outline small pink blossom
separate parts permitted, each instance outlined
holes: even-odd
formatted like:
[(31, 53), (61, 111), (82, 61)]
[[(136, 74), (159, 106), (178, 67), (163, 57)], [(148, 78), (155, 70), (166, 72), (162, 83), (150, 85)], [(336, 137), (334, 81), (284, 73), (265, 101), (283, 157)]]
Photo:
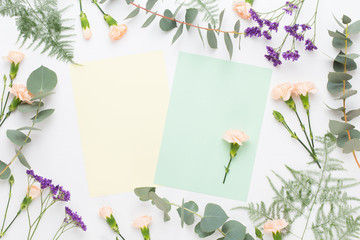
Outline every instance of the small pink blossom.
[(40, 196), (41, 192), (40, 188), (34, 185), (32, 185), (29, 189), (28, 187), (27, 194), (30, 198), (31, 196), (31, 199), (34, 199)]
[(112, 208), (108, 206), (103, 206), (105, 207), (101, 207), (99, 210), (99, 213), (100, 217), (105, 218), (103, 219), (110, 218), (110, 216), (111, 216), (113, 212)]
[(89, 28), (85, 28), (87, 29), (83, 29), (83, 36), (85, 40), (87, 40), (91, 39), (92, 35), (91, 29)]
[(127, 31), (128, 27), (124, 24), (119, 24), (121, 25), (114, 25), (110, 26), (110, 31), (109, 36), (112, 41), (115, 41), (120, 39), (124, 36)]
[(247, 2), (244, 1), (246, 0), (235, 0), (233, 4), (233, 8), (236, 13), (243, 19), (247, 20), (250, 19), (251, 16), (250, 11), (252, 8), (251, 4)]
[(280, 232), (289, 225), (288, 224), (284, 219), (280, 219), (278, 220), (274, 220), (266, 222), (263, 227), (265, 232), (271, 233), (275, 233)]
[(240, 145), (242, 145), (243, 142), (245, 142), (249, 140), (249, 136), (244, 132), (239, 130), (227, 130), (222, 138), (226, 141), (230, 143), (236, 143)]
[(12, 93), (13, 94), (23, 102), (27, 103), (28, 104), (32, 104), (32, 102), (31, 100), (33, 96), (28, 90), (25, 85), (21, 84), (14, 84), (10, 89), (10, 93)]
[(25, 55), (23, 53), (16, 51), (9, 51), (9, 52), (8, 56), (2, 57), (12, 63), (14, 63), (16, 65), (21, 62), (24, 58)]
[(292, 92), (294, 88), (293, 84), (289, 83), (285, 83), (278, 85), (274, 88), (273, 89), (271, 93), (271, 97), (276, 100), (281, 99), (282, 99), (285, 101), (289, 100), (291, 96)]
[(293, 84), (293, 88), (292, 93), (296, 96), (302, 95), (305, 96), (309, 93), (316, 93), (317, 91), (315, 84), (311, 82), (300, 82)]
[(140, 229), (145, 227), (149, 227), (148, 226), (151, 222), (152, 221), (152, 217), (150, 216), (141, 216), (134, 220), (133, 224), (131, 225), (135, 228), (139, 228)]

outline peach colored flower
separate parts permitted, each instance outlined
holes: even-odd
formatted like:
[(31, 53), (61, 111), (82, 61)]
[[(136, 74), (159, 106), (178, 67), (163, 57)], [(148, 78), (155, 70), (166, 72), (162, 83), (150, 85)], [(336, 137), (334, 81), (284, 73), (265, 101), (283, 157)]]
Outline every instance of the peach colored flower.
[(16, 64), (15, 65), (19, 63), (23, 60), (25, 55), (23, 53), (16, 51), (9, 51), (9, 52), (8, 56), (2, 57), (12, 63)]
[(233, 4), (233, 8), (236, 13), (243, 19), (247, 20), (250, 19), (251, 16), (250, 12), (249, 12), (252, 7), (250, 3), (246, 2), (244, 1), (246, 0), (235, 0)]
[(134, 220), (133, 224), (131, 225), (135, 228), (139, 228), (140, 229), (145, 227), (149, 227), (148, 226), (151, 222), (152, 221), (152, 217), (150, 216), (141, 216)]
[(278, 220), (274, 220), (266, 222), (263, 227), (265, 232), (272, 233), (281, 232), (281, 230), (282, 230), (288, 226), (288, 224), (284, 219), (280, 219)]
[(30, 101), (33, 96), (28, 90), (25, 85), (21, 84), (14, 84), (10, 90), (11, 93), (13, 94), (23, 102), (27, 103), (28, 104), (32, 104), (32, 101)]
[(108, 206), (103, 206), (105, 207), (101, 207), (99, 210), (99, 214), (102, 218), (107, 219), (105, 218), (110, 218), (110, 216), (111, 216), (113, 212), (112, 208)]
[(110, 26), (110, 31), (109, 36), (112, 41), (115, 41), (120, 39), (124, 36), (127, 31), (128, 27), (124, 24), (119, 24), (121, 25), (114, 25)]
[(236, 143), (240, 145), (242, 145), (242, 143), (247, 141), (249, 140), (249, 136), (245, 133), (243, 131), (237, 130), (227, 130), (222, 138), (226, 141), (230, 143)]
[(83, 36), (85, 40), (89, 40), (92, 36), (92, 33), (90, 28), (85, 28), (87, 29), (83, 29)]
[(274, 88), (273, 89), (271, 93), (271, 97), (276, 100), (278, 99), (282, 99), (285, 101), (289, 100), (289, 99), (294, 88), (293, 84), (289, 83), (284, 83), (279, 85), (278, 85)]
[(309, 93), (316, 93), (317, 91), (315, 84), (311, 82), (298, 82), (293, 85), (294, 89), (293, 87), (292, 93), (296, 96), (302, 95), (305, 96)]
[(38, 197), (39, 195), (40, 197), (41, 192), (40, 188), (34, 185), (32, 185), (29, 189), (28, 187), (27, 194), (28, 196), (32, 198), (30, 199), (34, 199)]

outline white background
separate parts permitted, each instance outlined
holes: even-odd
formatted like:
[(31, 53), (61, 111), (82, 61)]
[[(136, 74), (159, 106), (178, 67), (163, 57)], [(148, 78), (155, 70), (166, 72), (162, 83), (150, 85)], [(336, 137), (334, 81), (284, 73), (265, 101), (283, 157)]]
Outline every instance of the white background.
[[(89, 198), (72, 90), (68, 65), (23, 47), (26, 57), (20, 68), (16, 82), (25, 83), (29, 74), (40, 65), (44, 65), (56, 71), (59, 80), (55, 95), (46, 99), (46, 106), (56, 108), (55, 115), (38, 125), (43, 131), (32, 134), (32, 143), (25, 147), (24, 152), (36, 173), (52, 179), (71, 191), (72, 199), (68, 205), (82, 215), (89, 229), (85, 234), (77, 229), (65, 234), (62, 239), (116, 239), (114, 235), (97, 213), (100, 206), (107, 205), (112, 206), (121, 231), (127, 239), (141, 239), (140, 232), (130, 226), (134, 218), (141, 215), (152, 215), (151, 235), (153, 239), (161, 240), (172, 239), (199, 239), (193, 231), (193, 226), (181, 229), (179, 219), (175, 210), (171, 212), (172, 220), (165, 224), (162, 220), (162, 213), (148, 203), (140, 202), (133, 193), (122, 194), (94, 199)], [(139, 28), (148, 16), (142, 12), (134, 19), (125, 21), (129, 28), (128, 32), (124, 38), (114, 43), (108, 37), (108, 28), (100, 13), (89, 0), (84, 2), (84, 10), (88, 15), (94, 36), (90, 41), (84, 41), (81, 35), (78, 6), (76, 1), (61, 1), (60, 6), (73, 5), (64, 14), (64, 18), (72, 18), (78, 35), (74, 40), (76, 62), (81, 62), (157, 50), (164, 50), (166, 57), (170, 89), (172, 83), (178, 52), (184, 51), (228, 60), (225, 46), (221, 40), (217, 51), (208, 47), (204, 48), (195, 29), (187, 32), (171, 47), (171, 39), (176, 32), (166, 33), (159, 30), (157, 19), (149, 28), (143, 29)], [(323, 135), (328, 129), (328, 120), (340, 118), (327, 110), (324, 103), (337, 106), (326, 90), (327, 74), (331, 70), (332, 62), (325, 54), (333, 57), (338, 53), (332, 46), (326, 30), (338, 28), (331, 14), (340, 17), (344, 13), (355, 19), (360, 5), (359, 0), (321, 0), (320, 6), (317, 42), (319, 49), (316, 53), (306, 53), (301, 49), (301, 58), (296, 64), (286, 63), (273, 71), (272, 86), (287, 81), (314, 81), (320, 90), (316, 95), (311, 97), (313, 128), (316, 135)], [(306, 168), (306, 162), (310, 160), (307, 154), (273, 118), (271, 113), (274, 108), (283, 112), (291, 125), (298, 127), (294, 117), (283, 103), (275, 101), (268, 99), (249, 197), (249, 201), (270, 201), (272, 194), (266, 179), (267, 175), (271, 176), (271, 170), (276, 170), (286, 176), (284, 164), (300, 169)], [(229, 210), (245, 203), (168, 188), (159, 188), (159, 195), (179, 204), (182, 199), (195, 201), (199, 204), (201, 213), (208, 202), (220, 204), (232, 218), (241, 221), (248, 226), (252, 234), (253, 230), (245, 212)], [(235, 51), (233, 61), (265, 67), (273, 67), (264, 58), (266, 42), (262, 39), (247, 39), (242, 41), (242, 51)], [(6, 138), (5, 129), (13, 129), (30, 124), (30, 116), (15, 112), (0, 131), (0, 160), (8, 162), (14, 154), (14, 145)], [(35, 239), (44, 240), (51, 239), (63, 219), (65, 205), (60, 203), (49, 211), (40, 226)], [(6, 55), (10, 49), (17, 50), (20, 46), (16, 43), (17, 31), (14, 19), (0, 18), (0, 55)], [(16, 161), (12, 167), (16, 182), (9, 217), (15, 214), (25, 193), (26, 179), (24, 168)], [(103, 8), (118, 20), (124, 19), (133, 8), (118, 0), (109, 1)], [(4, 239), (25, 239), (27, 231), (27, 219), (23, 213)], [(237, 17), (231, 10), (232, 1), (226, 0), (221, 3), (222, 7), (227, 9), (224, 21), (224, 29), (232, 29)], [(345, 167), (349, 170), (348, 175), (359, 179), (360, 169), (357, 168), (351, 155), (342, 155), (338, 149), (337, 155), (345, 162)], [(255, 0), (255, 8), (260, 11), (274, 9), (284, 1)], [(0, 182), (0, 217), (3, 213), (8, 192), (7, 182)], [(310, 18), (316, 1), (309, 1), (305, 3), (301, 20), (305, 22)], [(153, 8), (161, 12), (167, 7), (176, 10), (173, 1), (160, 2)], [(349, 99), (348, 106), (351, 110), (358, 107), (359, 95)], [(99, 91), (105, 91), (109, 87), (105, 79), (99, 79)], [(0, 73), (7, 73), (10, 65), (3, 60), (0, 64)], [(352, 52), (359, 52), (359, 38), (355, 37)], [(355, 75), (353, 82), (354, 89), (359, 89), (359, 75)], [(95, 108), (93, 114), (101, 114), (106, 118), (107, 113)], [(294, 231), (302, 232), (303, 224)], [(213, 236), (208, 239), (216, 239), (221, 236)], [(255, 94), (257, 89), (248, 89)], [(87, 97), (90, 105), (92, 96)], [(38, 201), (32, 204), (32, 211)], [(312, 239), (310, 234), (304, 239)], [(248, 24), (242, 21), (243, 28)], [(353, 121), (357, 126), (359, 122)]]

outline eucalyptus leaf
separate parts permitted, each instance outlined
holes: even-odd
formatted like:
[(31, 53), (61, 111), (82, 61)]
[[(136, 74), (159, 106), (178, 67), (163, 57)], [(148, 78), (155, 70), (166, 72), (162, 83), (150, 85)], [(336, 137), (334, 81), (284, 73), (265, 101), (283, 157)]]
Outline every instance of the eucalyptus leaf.
[(24, 126), (26, 127), (22, 127), (16, 130), (19, 130), (17, 131), (28, 130), (37, 131), (41, 131), (41, 129), (29, 126)]
[(171, 218), (168, 213), (164, 212), (164, 214), (163, 221), (166, 222), (170, 221), (171, 219)]
[(147, 10), (151, 10), (154, 6), (158, 0), (148, 0), (146, 4), (146, 8)]
[(198, 32), (203, 45), (204, 47), (205, 45), (204, 41), (200, 28), (198, 28)]
[[(332, 43), (333, 47), (334, 47), (338, 49), (342, 49), (345, 48), (346, 43), (344, 42), (346, 41), (341, 39), (335, 38), (334, 37)], [(350, 47), (354, 44), (353, 43), (351, 39), (348, 39), (347, 42), (347, 46)]]
[(174, 13), (174, 18), (175, 18), (184, 4), (184, 2), (178, 6)]
[(334, 14), (333, 16), (334, 18), (340, 27), (344, 29), (346, 28), (335, 16)]
[(247, 233), (245, 236), (244, 240), (255, 240), (251, 235)]
[(229, 54), (231, 60), (233, 53), (233, 44), (229, 33), (224, 33), (224, 38), (225, 44)]
[[(343, 90), (343, 83), (340, 83), (328, 82), (327, 87), (328, 91), (333, 94), (342, 92)], [(345, 83), (345, 89), (347, 90), (351, 88), (352, 86), (347, 80)]]
[(156, 14), (152, 14), (144, 23), (141, 27), (141, 28), (145, 28), (149, 26), (154, 20), (156, 18)]
[(129, 4), (135, 1), (133, 0), (126, 0), (126, 3)]
[(337, 72), (330, 72), (328, 75), (328, 80), (331, 82), (339, 82), (343, 83), (344, 79), (346, 81), (352, 79), (352, 75), (348, 74), (349, 73)]
[(32, 94), (37, 95), (37, 94), (50, 92), (56, 87), (57, 83), (57, 76), (55, 72), (43, 66), (42, 66), (37, 69), (31, 73), (27, 81), (27, 88)]
[(357, 94), (357, 91), (355, 90), (347, 90), (344, 94), (339, 97), (338, 100), (340, 100), (347, 99), (347, 98), (356, 94)]
[(351, 23), (351, 18), (345, 15), (343, 15), (342, 20), (342, 21), (344, 24), (348, 24)]
[(334, 108), (331, 107), (326, 104), (325, 104), (327, 108), (331, 109), (330, 110), (343, 112), (345, 109), (344, 107)]
[(149, 201), (151, 199), (149, 195), (150, 192), (155, 192), (156, 190), (156, 188), (154, 187), (143, 187), (139, 188), (136, 188), (134, 191), (134, 193), (138, 196), (141, 201)]
[(224, 240), (241, 240), (245, 238), (246, 232), (246, 227), (242, 224), (239, 222), (234, 220), (230, 220), (223, 225), (222, 230), (226, 235), (225, 236)]
[(20, 131), (16, 130), (7, 130), (6, 134), (10, 141), (19, 146), (23, 146), (27, 143), (30, 143), (31, 141), (31, 139), (26, 135)]
[[(199, 11), (197, 10), (199, 9), (193, 8), (188, 8), (190, 9), (186, 9), (185, 22), (191, 24), (193, 23), (197, 16)], [(191, 27), (190, 25), (186, 25), (188, 31)]]
[(340, 122), (341, 121), (330, 120), (329, 125), (330, 130), (334, 135), (338, 135), (348, 130), (351, 130), (355, 128), (354, 126), (348, 123)]
[[(348, 133), (346, 132), (344, 132), (340, 134), (339, 135), (337, 138), (337, 146), (341, 148), (343, 148), (345, 143), (348, 141), (349, 141)], [(349, 131), (351, 138), (352, 139), (360, 139), (360, 132), (358, 130), (354, 129), (350, 130)]]
[[(199, 209), (197, 204), (195, 202), (191, 201), (185, 203), (183, 203), (181, 208), (178, 208), (177, 211), (179, 215), (182, 220), (182, 225), (183, 227), (183, 223), (190, 225), (194, 224), (195, 220), (194, 214), (186, 210), (184, 210), (184, 208), (188, 209), (194, 212), (198, 212)], [(182, 214), (183, 211), (183, 216)]]
[(54, 113), (55, 109), (49, 109), (41, 111), (37, 114), (38, 115), (31, 118), (31, 119), (34, 123), (36, 123), (40, 122), (44, 120), (50, 116)]
[(353, 59), (348, 59), (340, 56), (345, 54), (341, 51), (340, 52), (335, 59), (334, 64), (333, 62), (333, 67), (335, 72), (344, 72), (345, 70), (344, 66), (346, 61), (346, 70), (348, 71), (352, 71), (357, 69), (357, 65)]
[(350, 39), (346, 37), (346, 36), (339, 32), (335, 32), (328, 30), (328, 32), (331, 37), (343, 40), (348, 40)]
[(354, 54), (340, 55), (338, 56), (351, 59), (354, 59), (352, 60), (359, 58), (360, 56), (359, 54), (352, 53)]
[(348, 29), (348, 33), (351, 34), (355, 34), (360, 33), (360, 20), (357, 21), (349, 25)]
[(355, 151), (360, 151), (360, 140), (358, 139), (352, 139), (348, 141), (344, 144), (343, 151), (343, 153), (347, 154), (352, 152)]
[[(177, 26), (176, 21), (165, 18), (162, 18), (159, 23), (160, 24), (160, 28), (164, 31), (169, 31), (173, 29)], [(174, 16), (172, 12), (168, 9), (167, 8), (164, 12), (164, 16), (168, 17), (169, 18), (174, 18)]]
[[(207, 30), (207, 37), (208, 43), (211, 48), (216, 49), (217, 47), (217, 39), (215, 34), (213, 30)], [(210, 29), (212, 28), (210, 24), (208, 24), (208, 28)]]
[(152, 202), (157, 208), (166, 213), (167, 213), (171, 210), (171, 206), (168, 201), (159, 197), (155, 192), (149, 192), (149, 196), (152, 201)]
[[(8, 179), (10, 177), (11, 173), (11, 172), (10, 168), (8, 168), (3, 172), (4, 173), (0, 175), (0, 179)], [(1, 172), (6, 168), (7, 164), (0, 160), (0, 172)]]
[(140, 11), (140, 8), (136, 7), (124, 20), (130, 19), (136, 17)]
[(41, 102), (34, 102), (31, 104), (20, 104), (17, 109), (21, 112), (24, 113), (32, 112), (37, 111), (40, 107), (44, 106), (44, 103), (43, 102), (39, 103)]
[[(360, 116), (360, 109), (355, 109), (357, 110), (352, 110), (346, 113), (347, 119), (347, 121), (350, 121), (359, 116)], [(342, 120), (345, 121), (344, 117), (342, 117)]]
[(224, 16), (225, 10), (225, 9), (220, 13), (219, 20), (219, 25), (218, 29), (221, 29), (222, 24)]
[(200, 221), (195, 227), (195, 233), (197, 233), (200, 238), (205, 238), (213, 234), (214, 234), (215, 231), (208, 232), (204, 232), (201, 228), (200, 225)]
[(218, 205), (210, 203), (206, 205), (205, 210), (204, 216), (201, 220), (200, 225), (202, 231), (206, 232), (210, 232), (214, 231), (225, 223), (225, 221), (229, 218), (226, 214), (224, 210)]
[(235, 39), (239, 37), (239, 34), (235, 34), (240, 32), (240, 20), (237, 20), (237, 21), (234, 26), (234, 31), (237, 33), (234, 33), (234, 37)]
[(16, 153), (21, 164), (28, 169), (31, 169), (31, 167), (27, 160), (26, 159), (24, 155), (20, 150), (20, 152), (17, 150), (15, 150)]
[(178, 28), (178, 29), (175, 34), (172, 41), (172, 44), (176, 42), (179, 37), (180, 37), (183, 32), (183, 28), (184, 24), (181, 24)]

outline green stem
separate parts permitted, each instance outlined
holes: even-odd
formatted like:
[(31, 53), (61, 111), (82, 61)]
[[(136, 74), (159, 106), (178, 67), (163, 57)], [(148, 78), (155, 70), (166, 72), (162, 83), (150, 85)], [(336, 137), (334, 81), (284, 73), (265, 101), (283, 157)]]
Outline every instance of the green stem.
[(82, 5), (82, 0), (79, 0), (80, 9), (81, 13), (83, 12)]
[(300, 124), (302, 131), (303, 131), (309, 145), (313, 153), (315, 154), (311, 143), (307, 133), (304, 125), (296, 109), (294, 109), (294, 111), (296, 114), (298, 120)]
[(124, 240), (126, 239), (121, 235), (120, 231), (117, 231), (117, 234)]
[[(203, 218), (203, 216), (202, 216), (196, 212), (193, 211), (189, 209), (174, 203), (168, 203), (171, 205), (179, 208), (183, 208), (184, 210), (197, 216), (200, 218)], [(218, 228), (217, 230), (224, 236), (226, 236), (226, 235), (222, 230)]]
[(5, 118), (1, 121), (0, 126), (1, 127), (9, 116), (10, 116), (11, 112), (9, 111), (5, 116)]
[(10, 184), (9, 195), (7, 203), (5, 212), (2, 226), (1, 231), (2, 234), (3, 232), (3, 231), (5, 224), (7, 216), (7, 214), (11, 198), (12, 194), (11, 195), (12, 191), (12, 184)]
[(5, 74), (3, 79), (4, 81), (4, 82), (2, 94), (1, 98), (1, 102), (0, 115), (0, 120), (2, 119), (3, 115), (3, 107), (4, 109), (3, 105), (4, 101), (3, 103), (4, 97), (6, 86), (6, 84), (7, 78)]
[(98, 8), (102, 13), (103, 15), (107, 15), (106, 14), (99, 5), (97, 1), (96, 0), (92, 0), (92, 1)]
[(310, 114), (309, 110), (305, 111), (307, 112), (308, 122), (310, 134), (310, 137), (313, 149), (315, 148), (314, 143), (314, 139), (312, 130), (311, 125), (310, 118)]
[(325, 154), (324, 159), (325, 157), (324, 166), (324, 167), (322, 171), (320, 179), (316, 193), (309, 213), (307, 219), (305, 227), (302, 235), (301, 240), (303, 240), (309, 223), (312, 212), (313, 209), (316, 203), (318, 194), (319, 194), (321, 188), (322, 182), (323, 182), (326, 169), (326, 167), (328, 159), (328, 156), (327, 143), (325, 138), (325, 145), (324, 143), (325, 150)]
[(1, 233), (4, 235), (10, 227), (20, 214), (21, 212), (21, 210), (19, 210), (16, 215), (7, 227), (4, 232)]
[(225, 183), (227, 176), (230, 170), (230, 166), (233, 159), (231, 156), (230, 159), (226, 168), (225, 169), (225, 175), (223, 181), (223, 185)]

